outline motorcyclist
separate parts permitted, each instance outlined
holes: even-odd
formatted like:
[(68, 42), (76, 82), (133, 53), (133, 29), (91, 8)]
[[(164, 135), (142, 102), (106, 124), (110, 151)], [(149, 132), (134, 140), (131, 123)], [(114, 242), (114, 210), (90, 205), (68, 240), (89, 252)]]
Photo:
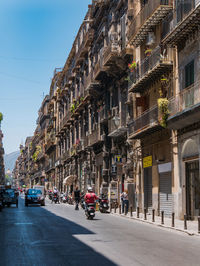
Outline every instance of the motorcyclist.
[(86, 204), (86, 208), (88, 204), (95, 204), (95, 202), (98, 198), (95, 193), (94, 193), (92, 188), (90, 187), (89, 186), (88, 191), (85, 196), (84, 199)]
[(80, 191), (78, 187), (77, 186), (73, 193), (73, 197), (75, 201), (75, 210), (76, 210), (80, 209), (78, 207), (80, 200)]
[(52, 195), (57, 197), (57, 202), (60, 203), (59, 200), (59, 192), (57, 188), (58, 187), (54, 187), (53, 193), (54, 194)]

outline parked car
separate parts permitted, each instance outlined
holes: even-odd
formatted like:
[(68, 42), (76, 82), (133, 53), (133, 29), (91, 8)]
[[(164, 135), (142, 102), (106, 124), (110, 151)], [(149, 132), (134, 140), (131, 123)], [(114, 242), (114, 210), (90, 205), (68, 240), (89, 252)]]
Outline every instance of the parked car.
[(17, 209), (18, 207), (18, 192), (14, 189), (8, 188), (10, 189), (5, 189), (3, 193), (3, 203), (4, 207), (6, 204), (9, 208), (11, 204), (16, 204)]
[(45, 206), (45, 199), (43, 195), (42, 194), (41, 190), (35, 189), (28, 189), (25, 196), (25, 205), (27, 208), (29, 204), (40, 204), (41, 206)]

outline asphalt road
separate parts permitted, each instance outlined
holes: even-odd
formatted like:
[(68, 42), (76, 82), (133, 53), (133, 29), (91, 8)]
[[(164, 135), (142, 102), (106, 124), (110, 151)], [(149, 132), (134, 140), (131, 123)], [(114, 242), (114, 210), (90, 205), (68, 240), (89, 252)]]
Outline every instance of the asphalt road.
[(123, 265), (127, 266), (132, 265), (182, 265), (200, 265), (200, 237), (194, 236), (189, 236), (182, 233), (162, 228), (136, 221), (108, 214), (104, 214), (96, 213), (96, 219), (92, 221), (86, 219), (83, 210), (75, 211), (74, 206), (70, 206), (65, 204), (52, 204), (47, 202), (45, 207), (32, 206), (28, 207), (24, 207), (24, 199), (20, 199), (19, 205), (18, 209), (13, 206), (9, 208), (5, 208), (0, 214), (0, 266), (27, 265), (79, 265), (86, 266)]

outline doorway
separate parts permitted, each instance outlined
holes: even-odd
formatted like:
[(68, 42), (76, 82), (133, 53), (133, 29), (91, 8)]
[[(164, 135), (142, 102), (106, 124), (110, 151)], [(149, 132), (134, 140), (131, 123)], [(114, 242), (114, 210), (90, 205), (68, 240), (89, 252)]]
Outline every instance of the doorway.
[(147, 167), (149, 168), (144, 168), (144, 207), (147, 208), (148, 212), (151, 208), (152, 210), (152, 167)]
[(186, 162), (186, 209), (187, 219), (192, 220), (199, 215), (200, 209), (200, 186), (199, 167), (199, 162), (197, 159), (196, 161), (188, 162)]

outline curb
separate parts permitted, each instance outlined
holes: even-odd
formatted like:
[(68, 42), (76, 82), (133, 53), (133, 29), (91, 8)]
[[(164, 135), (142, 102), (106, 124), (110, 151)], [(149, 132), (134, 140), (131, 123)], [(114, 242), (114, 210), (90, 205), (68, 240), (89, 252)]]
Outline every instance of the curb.
[(190, 236), (200, 236), (200, 234), (187, 231), (187, 230), (177, 228), (165, 225), (159, 224), (155, 222), (150, 222), (152, 221), (145, 220), (138, 218), (127, 216), (121, 214), (121, 215), (119, 214), (110, 212), (110, 214), (123, 218), (124, 218), (137, 221), (140, 222), (146, 223), (157, 226), (164, 228), (173, 230), (181, 232), (186, 234)]

